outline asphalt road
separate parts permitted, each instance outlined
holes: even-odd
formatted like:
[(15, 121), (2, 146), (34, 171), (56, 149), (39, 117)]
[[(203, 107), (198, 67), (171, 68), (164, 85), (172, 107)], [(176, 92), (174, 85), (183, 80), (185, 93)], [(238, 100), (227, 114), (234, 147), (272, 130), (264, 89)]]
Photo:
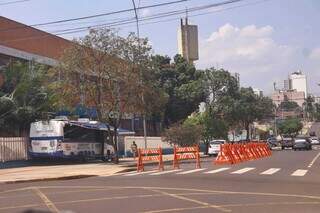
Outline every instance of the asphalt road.
[(146, 167), (146, 172), (142, 173), (131, 172), (104, 177), (97, 177), (73, 180), (41, 182), (10, 184), (0, 184), (0, 212), (22, 212), (29, 209), (46, 212), (131, 212), (247, 212), (257, 212), (262, 213), (267, 212), (280, 213), (293, 212), (320, 212), (320, 148), (310, 151), (294, 151), (290, 150), (274, 151), (272, 157), (265, 158), (238, 164), (217, 166), (212, 164), (213, 158), (202, 159), (202, 170), (195, 170), (195, 164), (191, 162), (182, 164), (180, 170), (172, 170), (172, 166), (167, 166), (163, 172), (154, 171), (155, 167), (151, 166)]

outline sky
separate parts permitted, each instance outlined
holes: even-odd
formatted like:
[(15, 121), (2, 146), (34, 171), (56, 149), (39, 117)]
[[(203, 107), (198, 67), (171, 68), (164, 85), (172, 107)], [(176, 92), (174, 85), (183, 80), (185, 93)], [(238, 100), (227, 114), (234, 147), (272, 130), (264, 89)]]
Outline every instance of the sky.
[[(316, 95), (320, 95), (320, 49), (320, 0), (243, 0), (239, 2), (195, 12), (188, 12), (190, 23), (198, 25), (199, 35), (199, 50), (200, 58), (195, 64), (199, 70), (212, 67), (223, 68), (233, 73), (240, 73), (241, 86), (249, 86), (263, 90), (266, 95), (272, 94), (273, 82), (277, 82), (277, 88), (283, 88), (283, 80), (291, 73), (300, 70), (307, 75), (308, 91)], [(12, 4), (2, 4), (14, 0), (0, 0), (0, 15), (29, 25), (64, 19), (74, 18), (132, 8), (132, 0), (33, 0)], [(140, 23), (140, 36), (148, 38), (155, 54), (167, 55), (171, 57), (177, 53), (177, 30), (180, 23), (179, 18), (184, 18), (185, 14), (178, 15), (155, 20), (151, 20)], [(54, 33), (60, 30), (108, 23), (134, 17), (134, 11), (124, 13), (79, 21), (38, 27), (39, 29)], [(194, 7), (222, 2), (227, 0), (190, 0), (185, 2), (159, 7), (139, 10), (139, 17), (146, 18), (151, 15), (167, 11), (190, 9)], [(136, 30), (135, 23), (117, 26), (116, 27), (120, 34), (124, 36), (131, 32)], [(176, 0), (135, 0), (137, 5), (144, 6), (167, 2), (171, 2)], [(60, 35), (68, 39), (84, 36), (87, 31), (77, 33)]]

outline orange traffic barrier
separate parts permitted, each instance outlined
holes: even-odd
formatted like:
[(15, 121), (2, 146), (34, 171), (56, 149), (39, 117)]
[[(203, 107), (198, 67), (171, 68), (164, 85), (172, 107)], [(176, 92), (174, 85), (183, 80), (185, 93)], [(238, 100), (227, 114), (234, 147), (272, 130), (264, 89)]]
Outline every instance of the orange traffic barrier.
[(200, 161), (200, 157), (199, 146), (187, 147), (176, 147), (175, 145), (174, 149), (174, 153), (173, 168), (175, 169), (180, 168), (179, 165), (179, 160), (191, 159), (195, 159), (196, 161), (196, 168), (201, 168)]
[(227, 163), (229, 164), (233, 164), (245, 161), (257, 159), (259, 158), (271, 156), (272, 154), (267, 144), (265, 143), (250, 143), (252, 142), (245, 144), (226, 144), (220, 145), (220, 151), (217, 157), (214, 161), (213, 163), (216, 164), (223, 164)]
[(228, 164), (226, 163), (233, 164), (237, 162), (232, 154), (232, 153), (230, 148), (231, 144), (221, 144), (220, 147), (220, 153), (219, 151), (218, 155), (214, 161), (214, 164)]
[(144, 162), (147, 161), (158, 161), (159, 163), (158, 169), (160, 170), (164, 170), (164, 167), (162, 153), (162, 149), (160, 148), (156, 149), (158, 148), (143, 149), (139, 148), (138, 151), (137, 169), (137, 173), (138, 172), (144, 171)]

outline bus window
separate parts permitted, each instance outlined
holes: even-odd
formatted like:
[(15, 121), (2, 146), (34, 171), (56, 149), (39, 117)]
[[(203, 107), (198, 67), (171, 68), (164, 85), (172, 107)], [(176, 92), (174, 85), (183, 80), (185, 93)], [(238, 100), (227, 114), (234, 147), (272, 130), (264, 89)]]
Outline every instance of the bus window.
[(96, 130), (92, 129), (83, 128), (78, 126), (69, 126), (69, 125), (64, 128), (64, 139), (67, 141), (77, 141), (82, 142), (80, 141), (87, 142), (95, 142), (96, 140)]

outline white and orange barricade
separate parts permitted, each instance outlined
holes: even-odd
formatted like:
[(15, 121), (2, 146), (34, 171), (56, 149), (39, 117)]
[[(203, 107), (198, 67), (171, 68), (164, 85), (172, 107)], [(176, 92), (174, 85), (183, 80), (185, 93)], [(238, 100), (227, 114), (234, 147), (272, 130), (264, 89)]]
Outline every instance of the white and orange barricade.
[(179, 165), (179, 160), (194, 159), (196, 160), (196, 168), (201, 168), (200, 161), (200, 155), (199, 146), (195, 145), (197, 146), (187, 147), (174, 147), (174, 151), (173, 168), (175, 169), (180, 168)]
[(223, 144), (217, 157), (213, 162), (215, 164), (233, 164), (256, 159), (264, 157), (267, 157), (272, 155), (272, 153), (266, 143), (255, 143), (249, 142), (251, 143), (243, 144)]
[(159, 171), (164, 170), (163, 158), (162, 153), (162, 148), (155, 148), (143, 149), (139, 148), (138, 151), (137, 169), (137, 173), (138, 172), (144, 171), (144, 162), (149, 161), (156, 161), (159, 163), (158, 167)]
[(220, 147), (220, 152), (219, 152), (217, 157), (216, 158), (213, 162), (215, 164), (232, 164), (236, 163), (236, 160), (232, 153), (231, 146), (233, 145), (229, 144), (221, 144)]

